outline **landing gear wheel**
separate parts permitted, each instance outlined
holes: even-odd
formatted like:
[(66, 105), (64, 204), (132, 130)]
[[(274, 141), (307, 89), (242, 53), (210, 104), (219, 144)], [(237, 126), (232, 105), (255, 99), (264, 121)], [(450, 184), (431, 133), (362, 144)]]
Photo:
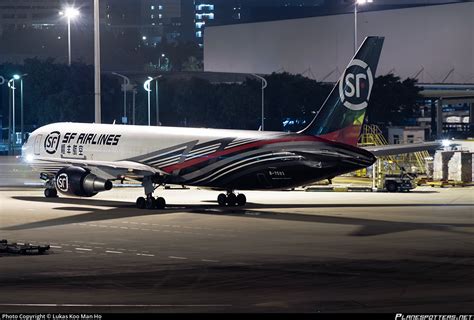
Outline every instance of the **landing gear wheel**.
[(386, 188), (388, 192), (395, 192), (398, 190), (398, 186), (397, 183), (393, 182), (389, 182), (386, 184)]
[(225, 206), (227, 201), (227, 196), (224, 194), (222, 193), (218, 195), (217, 200), (218, 204), (221, 206)]
[(45, 189), (44, 192), (45, 197), (48, 198), (53, 198), (57, 197), (57, 190), (55, 189)]
[(165, 209), (166, 205), (166, 202), (164, 198), (160, 197), (158, 197), (155, 202), (156, 202), (156, 208), (159, 209)]
[(226, 201), (228, 206), (235, 206), (237, 203), (237, 196), (233, 193), (231, 193), (227, 195), (227, 199)]
[(154, 209), (156, 206), (156, 202), (155, 198), (151, 197), (148, 197), (146, 200), (145, 204), (145, 208), (151, 210), (149, 209)]
[(243, 194), (238, 194), (236, 198), (237, 205), (240, 206), (244, 206), (246, 203), (246, 196)]
[(137, 197), (136, 203), (136, 207), (139, 209), (144, 209), (146, 206), (146, 202), (145, 198), (141, 197), (139, 197), (138, 199)]

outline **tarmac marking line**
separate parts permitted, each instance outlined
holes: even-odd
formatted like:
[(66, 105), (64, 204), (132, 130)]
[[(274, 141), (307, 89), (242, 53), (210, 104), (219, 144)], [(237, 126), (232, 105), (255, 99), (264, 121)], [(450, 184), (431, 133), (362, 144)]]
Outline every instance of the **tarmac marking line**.
[(82, 251), (92, 251), (92, 249), (86, 248), (75, 248), (75, 250)]
[(213, 260), (205, 259), (201, 259), (201, 261), (206, 262), (216, 262), (216, 263), (221, 261), (217, 260)]
[(150, 254), (138, 253), (135, 255), (140, 256), (144, 256), (153, 257), (156, 255)]
[(58, 248), (58, 249), (63, 247), (61, 246), (50, 245), (51, 248)]
[(167, 257), (171, 259), (188, 260), (187, 259), (189, 258), (184, 257), (172, 256)]
[(120, 254), (124, 253), (123, 252), (117, 251), (112, 251), (106, 250), (108, 251), (104, 251), (107, 253)]

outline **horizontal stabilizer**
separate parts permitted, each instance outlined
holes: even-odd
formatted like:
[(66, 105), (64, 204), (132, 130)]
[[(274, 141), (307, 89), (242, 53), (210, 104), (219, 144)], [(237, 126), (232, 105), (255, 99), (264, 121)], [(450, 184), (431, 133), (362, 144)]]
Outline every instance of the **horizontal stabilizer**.
[(374, 156), (385, 156), (401, 154), (410, 153), (429, 150), (435, 149), (441, 146), (441, 142), (433, 141), (435, 142), (429, 142), (406, 144), (385, 145), (379, 146), (372, 146), (362, 148), (372, 153)]

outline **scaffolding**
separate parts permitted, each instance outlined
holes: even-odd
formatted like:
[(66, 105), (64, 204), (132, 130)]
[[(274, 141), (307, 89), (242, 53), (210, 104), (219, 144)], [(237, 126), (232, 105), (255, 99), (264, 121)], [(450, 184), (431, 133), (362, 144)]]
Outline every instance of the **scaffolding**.
[[(384, 166), (384, 172), (392, 174), (401, 173), (403, 167), (406, 171), (419, 174), (426, 174), (426, 161), (430, 156), (427, 151), (422, 151), (420, 152), (379, 157), (378, 167), (380, 171)], [(360, 147), (388, 145), (388, 142), (383, 135), (381, 129), (376, 125), (364, 125), (362, 131), (359, 142)], [(359, 170), (356, 174), (360, 176), (368, 175), (366, 170)], [(407, 166), (410, 170), (406, 170)]]

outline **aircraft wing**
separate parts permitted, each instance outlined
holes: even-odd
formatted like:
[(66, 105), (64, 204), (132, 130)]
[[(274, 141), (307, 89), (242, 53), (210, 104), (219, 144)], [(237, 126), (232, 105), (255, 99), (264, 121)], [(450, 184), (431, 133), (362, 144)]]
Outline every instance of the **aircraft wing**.
[(132, 161), (101, 161), (91, 160), (73, 159), (63, 158), (59, 159), (45, 158), (35, 158), (39, 161), (53, 163), (78, 166), (89, 169), (92, 172), (107, 179), (116, 179), (120, 177), (127, 177), (133, 179), (137, 179), (156, 174), (163, 175), (169, 175), (164, 171), (147, 165)]
[(362, 148), (370, 152), (376, 156), (384, 156), (401, 154), (410, 153), (428, 150), (437, 148), (441, 146), (441, 142), (433, 141), (435, 142), (429, 142), (406, 144), (398, 144), (390, 145), (374, 146), (364, 147)]

